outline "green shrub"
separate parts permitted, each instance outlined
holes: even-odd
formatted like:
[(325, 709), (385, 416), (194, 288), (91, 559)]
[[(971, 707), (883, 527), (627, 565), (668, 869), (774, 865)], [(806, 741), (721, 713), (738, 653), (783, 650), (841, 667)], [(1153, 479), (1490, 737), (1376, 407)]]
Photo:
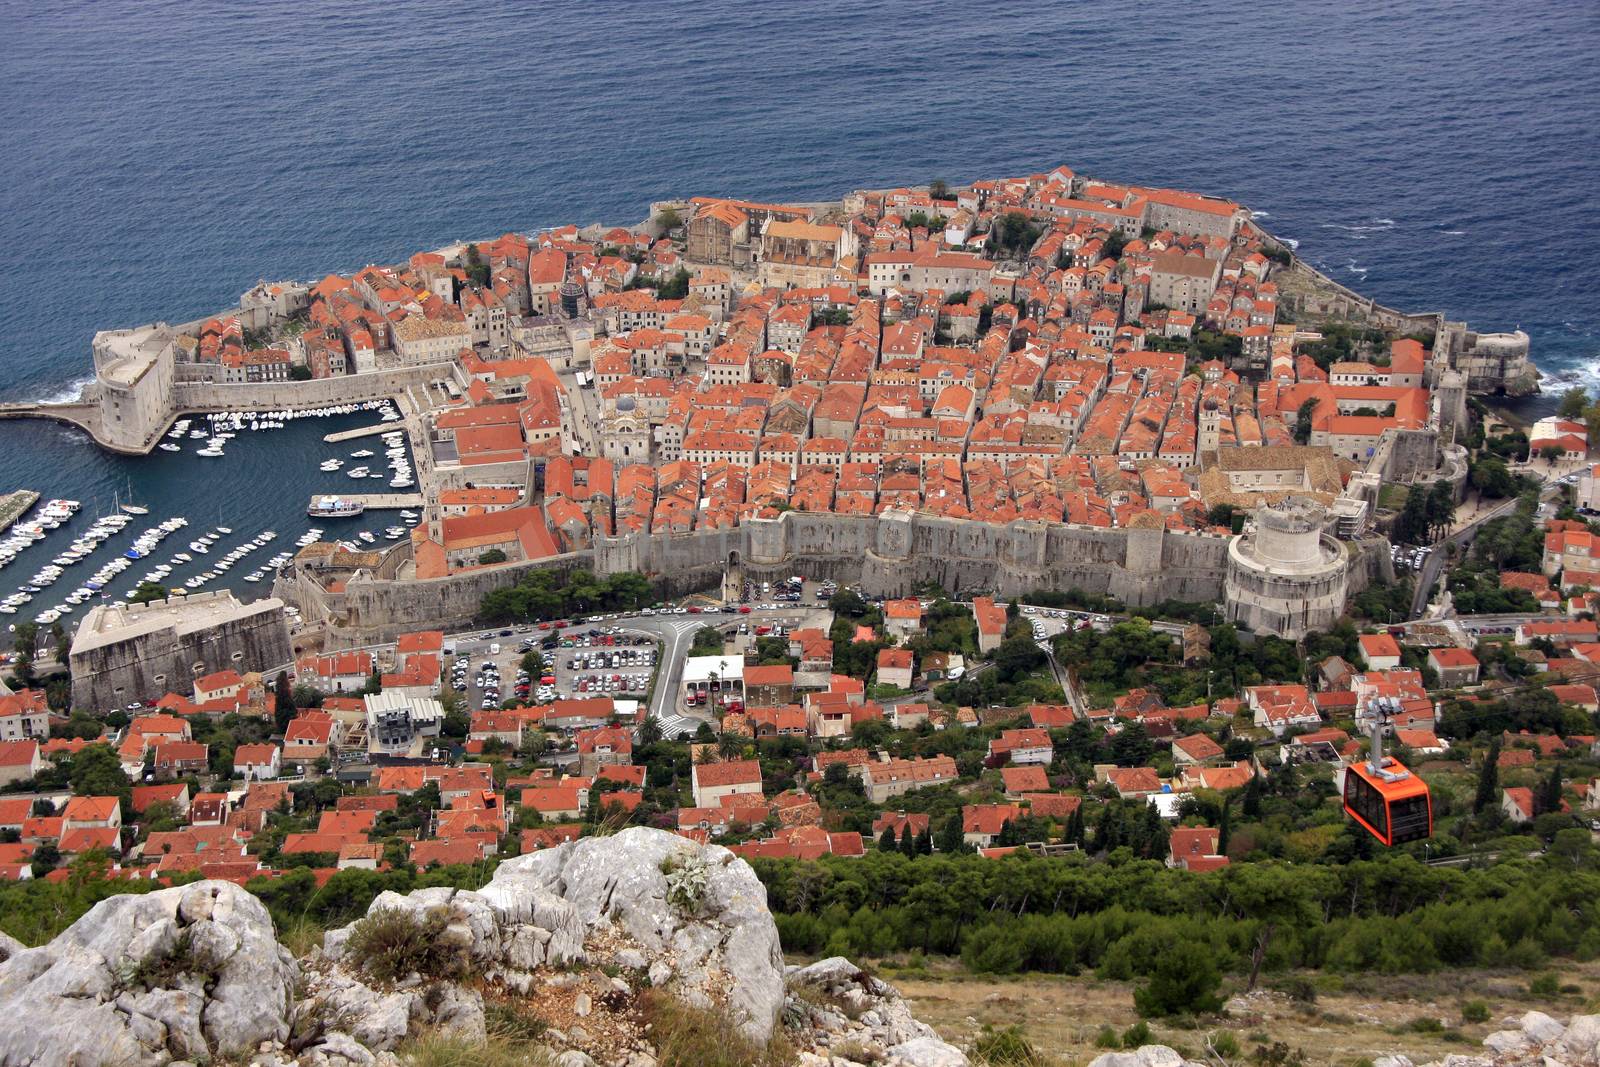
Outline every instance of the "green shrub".
[(988, 1067), (1044, 1067), (1045, 1061), (1027, 1040), (1020, 1028), (1015, 1025), (996, 1030), (987, 1025), (974, 1043), (973, 1051), (978, 1061)]
[(349, 959), (354, 966), (381, 981), (400, 981), (414, 972), (426, 978), (453, 978), (466, 970), (467, 952), (445, 934), (451, 918), (448, 908), (439, 907), (428, 910), (419, 921), (409, 910), (382, 908), (355, 924), (347, 944)]
[(1487, 1004), (1481, 1000), (1472, 1000), (1463, 1004), (1461, 1008), (1461, 1014), (1463, 1021), (1471, 1023), (1486, 1023), (1491, 1015)]
[(1559, 995), (1560, 984), (1558, 976), (1553, 973), (1546, 973), (1538, 976), (1531, 980), (1528, 987), (1529, 995), (1537, 997), (1554, 997)]
[(1140, 1014), (1147, 1017), (1213, 1012), (1221, 1008), (1222, 1000), (1217, 994), (1220, 978), (1211, 952), (1204, 946), (1191, 942), (1179, 942), (1158, 957), (1151, 968), (1148, 982), (1135, 991), (1135, 1005)]
[(1139, 1020), (1122, 1033), (1121, 1041), (1124, 1048), (1136, 1049), (1150, 1043), (1150, 1031), (1148, 1026), (1143, 1020)]
[(1108, 1024), (1103, 1024), (1097, 1034), (1094, 1043), (1097, 1048), (1117, 1050), (1121, 1048), (1121, 1040), (1114, 1028)]
[(1413, 1033), (1428, 1034), (1440, 1034), (1445, 1028), (1439, 1019), (1432, 1017), (1420, 1016), (1413, 1018), (1406, 1023), (1404, 1029)]
[(1230, 1031), (1223, 1030), (1212, 1033), (1207, 1040), (1208, 1047), (1216, 1056), (1226, 1060), (1236, 1059), (1240, 1054), (1241, 1049), (1237, 1037)]

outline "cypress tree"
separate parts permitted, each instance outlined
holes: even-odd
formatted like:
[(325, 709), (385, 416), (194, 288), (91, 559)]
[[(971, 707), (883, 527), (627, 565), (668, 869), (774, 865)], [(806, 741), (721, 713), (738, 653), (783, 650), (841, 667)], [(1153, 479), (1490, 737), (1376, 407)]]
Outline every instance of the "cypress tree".
[(1076, 844), (1080, 849), (1084, 847), (1086, 835), (1085, 822), (1081, 802), (1069, 817), (1065, 832), (1065, 840), (1069, 843)]
[(960, 811), (954, 813), (948, 818), (940, 829), (937, 846), (939, 852), (951, 855), (963, 852), (964, 846), (963, 820)]
[(1561, 770), (1558, 766), (1553, 768), (1548, 778), (1543, 784), (1536, 807), (1540, 814), (1559, 813), (1562, 805), (1561, 786)]
[(1225, 798), (1218, 823), (1218, 855), (1227, 855), (1227, 847), (1231, 833), (1231, 805)]
[(1253, 775), (1249, 780), (1245, 789), (1242, 807), (1242, 815), (1248, 819), (1258, 819), (1261, 814), (1261, 800), (1262, 788), (1260, 775)]
[(888, 852), (893, 851), (896, 847), (896, 839), (892, 825), (886, 826), (878, 842), (877, 847), (880, 852)]
[(1491, 743), (1479, 772), (1476, 792), (1472, 810), (1476, 814), (1496, 803), (1499, 790), (1498, 781), (1498, 760), (1501, 750), (1501, 742), (1497, 737)]
[(930, 855), (933, 850), (931, 831), (929, 826), (925, 826), (915, 839), (916, 851), (917, 855)]
[(899, 849), (901, 853), (909, 858), (915, 856), (916, 852), (915, 844), (911, 829), (908, 821), (903, 827), (899, 842)]

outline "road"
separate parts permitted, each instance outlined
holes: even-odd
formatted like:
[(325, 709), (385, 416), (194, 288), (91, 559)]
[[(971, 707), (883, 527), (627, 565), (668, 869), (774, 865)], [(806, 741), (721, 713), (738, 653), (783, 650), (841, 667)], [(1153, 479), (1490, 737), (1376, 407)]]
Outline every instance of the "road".
[[(1410, 613), (1413, 618), (1422, 616), (1431, 597), (1432, 592), (1447, 562), (1448, 553), (1443, 546), (1453, 543), (1466, 550), (1484, 523), (1511, 513), (1515, 508), (1518, 499), (1513, 497), (1479, 516), (1441, 540), (1434, 546), (1436, 550), (1429, 554), (1418, 577)], [(1540, 495), (1541, 502), (1552, 498), (1561, 488), (1560, 481), (1552, 480), (1542, 484)]]

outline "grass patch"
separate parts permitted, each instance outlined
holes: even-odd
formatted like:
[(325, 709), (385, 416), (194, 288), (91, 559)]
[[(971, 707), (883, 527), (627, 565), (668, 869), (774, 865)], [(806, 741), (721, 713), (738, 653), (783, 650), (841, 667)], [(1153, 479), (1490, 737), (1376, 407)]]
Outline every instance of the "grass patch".
[(484, 1007), (486, 1030), (491, 1034), (501, 1036), (508, 1040), (531, 1043), (540, 1040), (548, 1030), (547, 1021), (513, 1001), (485, 1000)]
[(777, 1035), (763, 1047), (749, 1040), (727, 1011), (694, 1007), (658, 990), (648, 990), (642, 998), (643, 1015), (651, 1027), (651, 1037), (657, 1048), (658, 1067), (793, 1067), (796, 1053), (786, 1040)]
[(323, 942), (325, 929), (318, 921), (302, 916), (285, 924), (284, 928), (278, 932), (278, 940), (297, 958), (304, 958)]
[(978, 1062), (988, 1067), (1045, 1067), (1047, 1062), (1025, 1037), (1020, 1027), (1013, 1025), (998, 1029), (986, 1026), (974, 1043), (973, 1052)]
[(399, 1061), (407, 1067), (553, 1067), (554, 1060), (541, 1048), (490, 1030), (486, 1041), (480, 1044), (429, 1032), (403, 1043), (396, 1051)]
[(357, 922), (347, 943), (347, 952), (353, 965), (381, 981), (399, 981), (414, 973), (432, 979), (454, 977), (465, 972), (467, 961), (466, 950), (445, 935), (451, 916), (447, 907), (431, 908), (419, 921), (410, 912), (399, 909), (382, 909)]

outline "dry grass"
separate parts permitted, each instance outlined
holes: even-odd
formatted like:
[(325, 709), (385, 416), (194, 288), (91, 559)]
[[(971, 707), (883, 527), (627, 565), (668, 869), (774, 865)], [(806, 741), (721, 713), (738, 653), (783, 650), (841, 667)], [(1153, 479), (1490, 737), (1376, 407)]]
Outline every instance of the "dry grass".
[(407, 1041), (396, 1050), (400, 1062), (408, 1067), (552, 1067), (553, 1060), (542, 1047), (491, 1031), (486, 1042), (478, 1044), (429, 1032)]
[(650, 1037), (657, 1050), (657, 1061), (660, 1067), (792, 1067), (795, 1061), (794, 1049), (778, 1034), (763, 1049), (745, 1038), (727, 1011), (697, 1008), (657, 990), (650, 990), (642, 997), (644, 1014), (651, 1027)]
[[(1181, 1024), (1150, 1019), (1150, 1041), (1175, 1047), (1193, 1059), (1201, 1058), (1208, 1035), (1231, 1034), (1247, 1058), (1256, 1045), (1278, 1042), (1304, 1051), (1307, 1064), (1345, 1067), (1389, 1053), (1402, 1052), (1418, 1063), (1441, 1060), (1449, 1054), (1477, 1055), (1483, 1036), (1502, 1027), (1501, 1020), (1537, 1008), (1563, 1020), (1573, 1014), (1600, 1010), (1600, 962), (1564, 966), (1562, 979), (1580, 991), (1553, 998), (1529, 995), (1530, 975), (1524, 972), (1454, 972), (1420, 976), (1318, 976), (1318, 995), (1313, 1005), (1276, 993), (1252, 997), (1248, 1011)], [(998, 1030), (1018, 1023), (1030, 1045), (1059, 1064), (1086, 1064), (1106, 1049), (1095, 1044), (1103, 1026), (1119, 1033), (1137, 1023), (1131, 984), (1045, 975), (999, 978), (962, 975), (953, 968), (932, 967), (915, 974), (883, 974), (907, 998), (914, 1014), (955, 1044), (971, 1047), (986, 1026)], [(1471, 1001), (1484, 1001), (1488, 1016), (1480, 1021), (1464, 1019), (1464, 1010)], [(1441, 1029), (1418, 1028), (1417, 1019), (1438, 1019)]]

